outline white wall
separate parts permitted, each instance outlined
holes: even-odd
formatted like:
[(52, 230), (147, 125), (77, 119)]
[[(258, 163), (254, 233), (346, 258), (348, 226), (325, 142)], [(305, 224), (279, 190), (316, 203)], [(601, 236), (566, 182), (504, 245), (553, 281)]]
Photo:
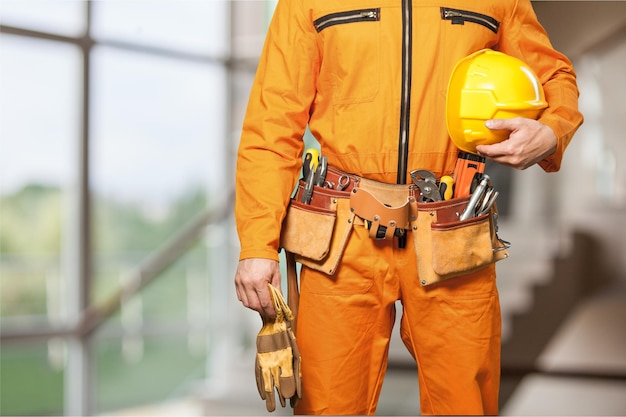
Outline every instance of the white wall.
[[(548, 194), (556, 197), (547, 199), (542, 206), (554, 211), (555, 216), (547, 216), (557, 222), (562, 232), (566, 233), (572, 228), (589, 231), (599, 238), (605, 266), (613, 276), (626, 280), (626, 258), (623, 253), (626, 246), (626, 27), (626, 1), (539, 1), (533, 3), (537, 14), (549, 34), (555, 47), (570, 57), (577, 73), (580, 92), (580, 108), (585, 117), (585, 122), (576, 135), (566, 153), (561, 172), (550, 176), (547, 182)], [(515, 175), (522, 176), (527, 172), (522, 172)]]

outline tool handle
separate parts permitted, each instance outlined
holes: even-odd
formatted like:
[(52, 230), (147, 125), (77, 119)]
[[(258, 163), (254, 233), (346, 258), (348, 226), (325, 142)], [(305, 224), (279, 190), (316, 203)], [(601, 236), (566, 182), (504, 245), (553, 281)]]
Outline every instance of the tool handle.
[(461, 221), (466, 220), (474, 216), (476, 207), (478, 202), (482, 197), (487, 187), (490, 177), (485, 174), (471, 196), (467, 206), (461, 215), (460, 218)]
[(472, 182), (477, 174), (479, 176), (485, 171), (485, 166), (486, 158), (478, 155), (471, 154), (466, 152), (459, 151), (453, 175), (455, 184), (454, 189), (454, 197), (456, 198), (468, 196), (472, 193)]
[(315, 171), (310, 171), (308, 176), (306, 179), (306, 181), (302, 196), (301, 202), (305, 204), (310, 204), (313, 192), (313, 188), (315, 184)]
[(440, 181), (440, 185), (439, 187), (442, 200), (448, 200), (452, 198), (453, 196), (453, 191), (454, 181), (452, 177), (447, 175), (441, 177)]
[(315, 148), (309, 148), (305, 151), (305, 155), (302, 169), (303, 171), (303, 179), (308, 179), (310, 172), (315, 172), (317, 168), (319, 161), (319, 151)]
[(315, 185), (322, 187), (324, 186), (324, 184), (327, 172), (328, 166), (328, 162), (327, 157), (323, 156), (321, 156), (319, 162), (319, 164), (316, 170), (315, 177)]

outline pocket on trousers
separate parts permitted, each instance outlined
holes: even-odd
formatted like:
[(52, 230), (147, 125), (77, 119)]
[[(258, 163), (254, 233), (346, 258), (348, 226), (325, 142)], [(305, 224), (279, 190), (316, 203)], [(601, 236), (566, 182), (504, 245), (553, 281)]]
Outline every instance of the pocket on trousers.
[(368, 230), (362, 225), (358, 225), (352, 229), (345, 248), (341, 257), (341, 262), (334, 274), (319, 273), (319, 268), (311, 268), (309, 263), (302, 264), (314, 270), (302, 270), (301, 277), (302, 291), (318, 295), (343, 297), (368, 293), (373, 286), (376, 273), (376, 258), (373, 254), (365, 257), (366, 249), (371, 247), (371, 240), (368, 235)]

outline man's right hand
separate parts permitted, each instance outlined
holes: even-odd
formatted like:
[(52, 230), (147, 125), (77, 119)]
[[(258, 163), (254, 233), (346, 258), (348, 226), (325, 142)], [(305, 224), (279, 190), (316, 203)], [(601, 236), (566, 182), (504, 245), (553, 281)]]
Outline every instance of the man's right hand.
[(278, 262), (270, 259), (256, 258), (250, 258), (239, 261), (235, 277), (235, 283), (237, 296), (244, 306), (258, 312), (265, 317), (273, 318), (276, 314), (267, 284), (270, 283), (280, 291), (281, 289), (281, 277)]

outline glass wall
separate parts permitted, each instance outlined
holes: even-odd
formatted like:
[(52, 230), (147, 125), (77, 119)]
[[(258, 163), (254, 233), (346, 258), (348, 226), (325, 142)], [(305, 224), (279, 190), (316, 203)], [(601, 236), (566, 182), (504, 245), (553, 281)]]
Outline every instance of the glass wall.
[[(2, 34), (0, 45), (0, 168), (0, 315), (3, 326), (34, 327), (43, 324), (60, 324), (67, 320), (66, 265), (65, 255), (72, 221), (72, 202), (76, 197), (78, 144), (80, 135), (81, 94), (79, 81), (82, 77), (81, 52), (77, 46), (48, 40)], [(26, 346), (2, 346), (0, 373), (1, 414), (23, 414), (58, 413), (63, 410), (63, 346), (56, 340)], [(42, 401), (28, 401), (34, 396)]]
[[(135, 296), (123, 298), (118, 312), (92, 335), (72, 332), (81, 317), (77, 313), (88, 305), (107, 306), (121, 286), (131, 290), (140, 270), (186, 226), (224, 199), (232, 185), (227, 173), (233, 147), (231, 95), (232, 86), (230, 0), (146, 1), (2, 0), (0, 20), (0, 213), (0, 315), (3, 337), (0, 362), (0, 415), (59, 415), (67, 412), (73, 396), (86, 396), (84, 412), (99, 413), (179, 396), (205, 377), (207, 360), (212, 348), (208, 336), (212, 290), (209, 281), (215, 259), (209, 252), (215, 244), (200, 237), (178, 258), (158, 272), (158, 278)], [(68, 337), (88, 338), (88, 366), (86, 392), (68, 392)], [(17, 333), (44, 334), (38, 337), (7, 337)], [(248, 78), (255, 68), (239, 70)], [(81, 303), (81, 290), (87, 293)]]

